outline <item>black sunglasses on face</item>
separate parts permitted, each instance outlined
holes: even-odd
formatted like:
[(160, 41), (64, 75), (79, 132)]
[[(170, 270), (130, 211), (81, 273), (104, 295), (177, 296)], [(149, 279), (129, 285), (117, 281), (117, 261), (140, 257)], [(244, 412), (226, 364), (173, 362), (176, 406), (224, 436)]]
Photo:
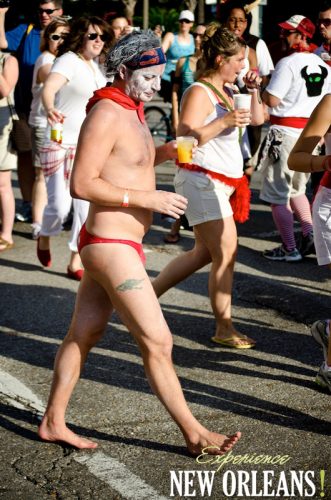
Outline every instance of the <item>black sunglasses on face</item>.
[(98, 36), (102, 42), (106, 41), (108, 38), (106, 34), (90, 33), (87, 36), (88, 39), (94, 41), (92, 40), (96, 40)]
[(39, 8), (38, 10), (40, 15), (42, 15), (44, 13), (48, 15), (49, 15), (53, 14), (56, 10), (60, 10), (58, 8), (52, 9), (45, 9)]
[(57, 41), (61, 39), (64, 39), (66, 35), (62, 34), (63, 35), (55, 34), (51, 34), (50, 36), (49, 34), (49, 39), (53, 41)]
[(297, 33), (297, 31), (295, 30), (289, 30), (282, 28), (281, 29), (281, 34), (285, 36), (288, 36), (292, 34)]
[(195, 33), (193, 33), (193, 36), (194, 38), (203, 37), (203, 34)]
[(325, 19), (318, 19), (317, 21), (317, 25), (319, 26), (324, 25), (326, 27), (330, 27), (331, 25), (331, 19), (327, 19), (329, 18)]
[(178, 22), (180, 23), (184, 23), (188, 24), (192, 22), (186, 19), (183, 19)]

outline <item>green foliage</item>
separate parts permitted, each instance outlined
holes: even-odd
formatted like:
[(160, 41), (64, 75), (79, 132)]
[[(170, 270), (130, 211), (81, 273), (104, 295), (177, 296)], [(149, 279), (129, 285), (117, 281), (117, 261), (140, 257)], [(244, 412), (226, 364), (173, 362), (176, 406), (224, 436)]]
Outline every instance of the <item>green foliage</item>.
[[(173, 32), (178, 30), (178, 18), (179, 10), (174, 8), (169, 9), (162, 7), (151, 7), (149, 10), (149, 27), (154, 28), (158, 24), (164, 26), (166, 32), (171, 31)], [(143, 22), (141, 16), (134, 16), (134, 26), (142, 26)]]

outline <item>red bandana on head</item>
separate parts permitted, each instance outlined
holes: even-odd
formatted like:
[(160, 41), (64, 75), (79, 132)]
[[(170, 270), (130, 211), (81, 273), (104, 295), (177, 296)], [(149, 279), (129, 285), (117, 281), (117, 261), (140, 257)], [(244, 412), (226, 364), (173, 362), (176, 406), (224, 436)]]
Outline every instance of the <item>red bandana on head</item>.
[(135, 110), (141, 123), (145, 123), (144, 112), (144, 105), (142, 101), (138, 103), (130, 97), (117, 87), (106, 86), (94, 92), (93, 96), (88, 102), (86, 109), (87, 114), (93, 106), (100, 100), (105, 99), (109, 99), (117, 103), (126, 109)]

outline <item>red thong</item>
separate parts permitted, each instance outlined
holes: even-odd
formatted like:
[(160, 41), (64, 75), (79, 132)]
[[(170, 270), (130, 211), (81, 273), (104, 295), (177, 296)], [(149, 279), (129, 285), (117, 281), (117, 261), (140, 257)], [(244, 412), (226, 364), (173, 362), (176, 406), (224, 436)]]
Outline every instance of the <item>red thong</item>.
[(144, 266), (146, 262), (146, 258), (144, 253), (142, 244), (135, 242), (131, 240), (121, 239), (113, 239), (103, 238), (90, 234), (87, 230), (84, 223), (79, 234), (78, 243), (78, 251), (80, 255), (82, 249), (86, 246), (91, 244), (104, 243), (117, 243), (126, 245), (130, 246), (136, 250)]

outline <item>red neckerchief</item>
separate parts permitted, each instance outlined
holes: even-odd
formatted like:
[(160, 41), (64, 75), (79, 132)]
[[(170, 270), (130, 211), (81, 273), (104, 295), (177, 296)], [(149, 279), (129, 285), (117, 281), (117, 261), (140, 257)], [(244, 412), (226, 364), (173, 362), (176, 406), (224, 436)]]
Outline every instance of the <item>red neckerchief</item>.
[(145, 123), (143, 102), (138, 103), (126, 94), (119, 88), (110, 86), (107, 86), (94, 92), (93, 96), (88, 102), (86, 109), (87, 114), (93, 106), (100, 100), (105, 99), (109, 99), (117, 103), (126, 109), (135, 110), (141, 123)]
[(312, 53), (317, 49), (317, 45), (311, 43), (308, 45), (305, 43), (300, 43), (300, 42), (297, 44), (295, 44), (290, 47), (287, 55), (291, 55), (293, 53), (301, 53), (303, 52)]

